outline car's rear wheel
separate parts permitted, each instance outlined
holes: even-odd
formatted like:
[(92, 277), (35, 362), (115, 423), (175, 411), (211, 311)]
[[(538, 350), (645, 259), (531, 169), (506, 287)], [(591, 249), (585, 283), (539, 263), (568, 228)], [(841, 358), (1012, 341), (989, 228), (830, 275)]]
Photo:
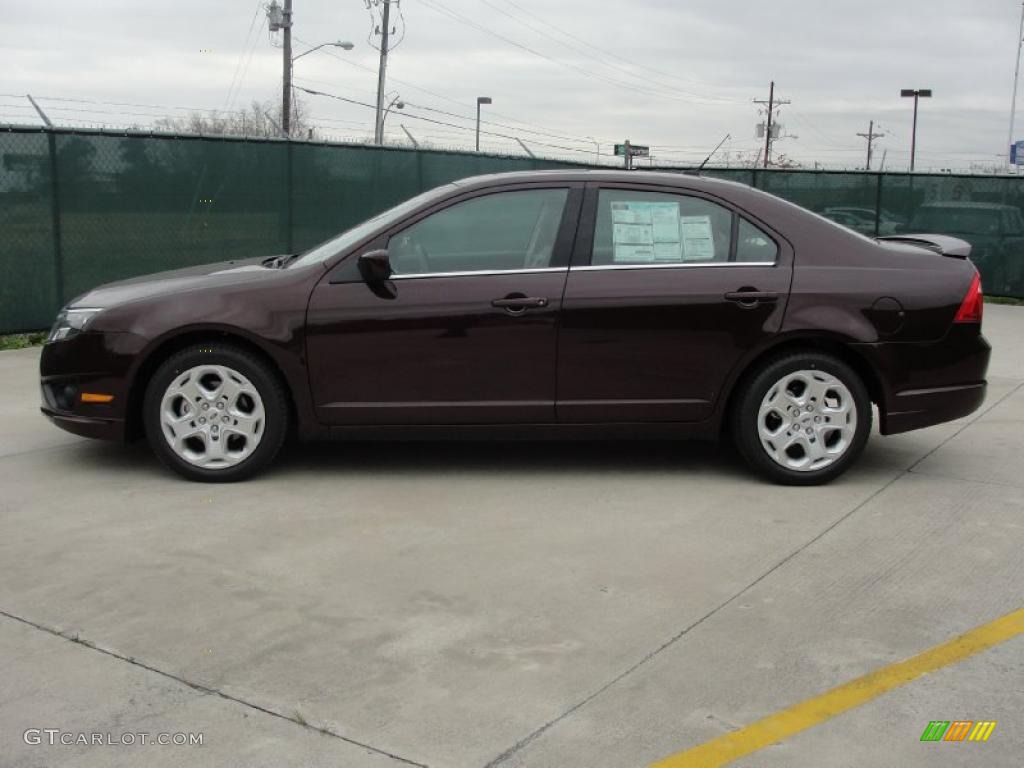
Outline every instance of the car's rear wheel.
[(210, 482), (228, 482), (246, 478), (266, 467), (279, 451), (287, 431), (288, 411), (286, 397), (277, 376), (262, 360), (233, 345), (212, 344), (187, 348), (171, 356), (157, 370), (148, 384), (143, 407), (147, 440), (163, 464), (189, 479)]
[(838, 358), (821, 353), (807, 352), (793, 354), (767, 362), (749, 377), (738, 396), (733, 416), (733, 432), (738, 449), (753, 468), (776, 482), (794, 485), (812, 485), (827, 482), (844, 472), (860, 455), (871, 431), (872, 419), (871, 402), (864, 383), (853, 369)]

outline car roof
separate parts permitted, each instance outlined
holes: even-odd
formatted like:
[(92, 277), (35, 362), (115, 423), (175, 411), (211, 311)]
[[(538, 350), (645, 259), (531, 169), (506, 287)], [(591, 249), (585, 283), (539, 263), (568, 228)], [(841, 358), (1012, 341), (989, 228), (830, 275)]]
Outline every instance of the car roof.
[(604, 181), (661, 184), (699, 189), (754, 189), (748, 185), (737, 182), (697, 175), (693, 172), (633, 171), (606, 169), (550, 169), (552, 170), (518, 171), (481, 175), (464, 178), (452, 183), (457, 186), (474, 187), (533, 181), (596, 182)]

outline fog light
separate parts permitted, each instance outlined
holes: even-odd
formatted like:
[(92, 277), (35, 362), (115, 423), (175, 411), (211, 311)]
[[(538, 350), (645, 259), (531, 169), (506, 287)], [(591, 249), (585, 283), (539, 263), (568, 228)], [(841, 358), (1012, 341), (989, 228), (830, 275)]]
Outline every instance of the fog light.
[(59, 384), (52, 386), (52, 394), (56, 407), (60, 410), (69, 411), (73, 410), (78, 393), (78, 387), (73, 383)]

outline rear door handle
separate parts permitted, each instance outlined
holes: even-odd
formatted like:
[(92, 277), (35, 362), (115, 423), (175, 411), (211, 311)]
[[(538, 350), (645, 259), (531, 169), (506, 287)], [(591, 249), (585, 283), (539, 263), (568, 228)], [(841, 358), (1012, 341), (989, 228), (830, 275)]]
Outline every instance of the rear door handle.
[(501, 308), (511, 313), (518, 314), (532, 308), (542, 308), (548, 306), (548, 299), (541, 297), (509, 297), (492, 300), (491, 305), (496, 308)]
[(760, 303), (772, 303), (778, 301), (780, 294), (773, 292), (766, 292), (751, 290), (740, 290), (742, 291), (729, 292), (724, 295), (725, 299), (735, 302), (743, 306), (752, 307)]

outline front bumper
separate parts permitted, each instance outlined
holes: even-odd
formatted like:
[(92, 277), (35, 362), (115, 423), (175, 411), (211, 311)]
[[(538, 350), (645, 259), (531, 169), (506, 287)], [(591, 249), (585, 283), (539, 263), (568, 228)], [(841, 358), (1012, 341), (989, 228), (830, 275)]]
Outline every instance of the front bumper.
[[(86, 331), (66, 340), (44, 345), (40, 360), (41, 412), (60, 428), (80, 436), (120, 441), (126, 440), (126, 421), (129, 410), (129, 375), (136, 356), (145, 346), (144, 339), (134, 334), (96, 331)], [(98, 393), (113, 396), (111, 401), (102, 403), (82, 402), (82, 392)]]
[(50, 408), (44, 405), (39, 409), (52, 423), (68, 432), (83, 437), (123, 442), (125, 438), (125, 424), (123, 419), (110, 419), (87, 416), (79, 416), (61, 412)]

